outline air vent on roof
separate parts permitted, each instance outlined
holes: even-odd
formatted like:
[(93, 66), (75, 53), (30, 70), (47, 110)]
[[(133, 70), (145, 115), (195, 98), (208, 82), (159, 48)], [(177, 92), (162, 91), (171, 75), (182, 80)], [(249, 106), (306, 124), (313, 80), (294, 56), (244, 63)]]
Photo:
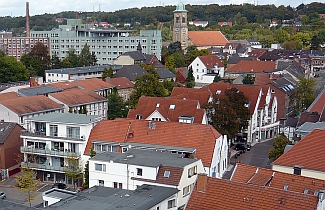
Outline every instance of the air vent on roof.
[(170, 174), (170, 171), (164, 171), (164, 178), (169, 178)]

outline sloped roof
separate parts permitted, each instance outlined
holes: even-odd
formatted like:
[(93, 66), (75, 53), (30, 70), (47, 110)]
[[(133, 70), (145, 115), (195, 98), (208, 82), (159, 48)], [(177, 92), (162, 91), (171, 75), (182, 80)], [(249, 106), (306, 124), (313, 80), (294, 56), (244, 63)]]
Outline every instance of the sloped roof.
[(13, 99), (17, 98), (22, 97), (22, 96), (15, 92), (9, 92), (5, 93), (0, 93), (0, 101), (8, 100), (9, 99)]
[(62, 105), (61, 105), (57, 103), (45, 96), (41, 95), (37, 96), (23, 97), (21, 97), (14, 99), (13, 99), (2, 101), (0, 103), (17, 114), (20, 115), (37, 112), (52, 110), (63, 109)]
[(146, 60), (146, 57), (144, 56), (145, 55), (137, 51), (128, 51), (130, 52), (126, 52), (119, 56), (119, 57), (122, 56), (129, 56), (135, 61), (142, 61)]
[(301, 113), (299, 118), (298, 121), (297, 126), (301, 126), (303, 124), (307, 122), (315, 123), (318, 122), (321, 116), (318, 112), (306, 112), (306, 111)]
[(172, 92), (170, 96), (171, 98), (182, 99), (198, 100), (200, 102), (200, 106), (202, 106), (209, 102), (208, 101), (210, 97), (210, 93), (206, 87), (204, 88), (197, 89), (189, 88), (180, 88), (174, 87)]
[[(266, 186), (275, 188), (280, 189), (284, 189), (285, 184), (289, 186), (287, 190), (300, 193), (304, 193), (305, 189), (308, 188), (308, 192), (305, 194), (314, 195), (315, 190), (323, 190), (325, 185), (325, 180), (316, 179), (298, 175), (280, 172), (269, 169), (248, 165), (237, 163), (233, 172), (231, 180), (236, 182), (240, 182), (250, 184), (262, 186)], [(265, 179), (258, 179), (265, 176)]]
[(268, 51), (265, 49), (253, 49), (252, 51), (248, 53), (249, 57), (252, 57), (257, 58), (264, 54), (264, 53)]
[(89, 90), (78, 88), (70, 88), (72, 89), (67, 89), (61, 92), (50, 94), (52, 97), (60, 101), (70, 107), (74, 106), (87, 104), (97, 102), (104, 101), (108, 100), (102, 96), (95, 93)]
[(177, 76), (168, 69), (164, 68), (157, 68), (157, 71), (160, 79), (173, 78)]
[[(317, 208), (318, 197), (311, 195), (303, 195), (305, 194), (269, 187), (263, 187), (249, 184), (241, 183), (223, 179), (218, 179), (210, 177), (205, 177), (207, 178), (205, 191), (201, 191), (197, 181), (190, 198), (186, 206), (186, 210), (195, 210), (199, 209), (203, 210), (218, 209), (234, 209), (238, 208), (243, 209), (261, 209), (268, 210), (281, 209), (292, 210), (301, 209), (308, 210)], [(199, 174), (198, 180), (202, 177)], [(233, 199), (234, 202), (230, 201)]]
[(245, 85), (234, 85), (234, 87), (235, 87), (244, 93), (244, 95), (248, 98), (249, 102), (249, 109), (251, 114), (253, 114), (255, 109), (258, 97), (260, 93), (261, 89), (259, 86)]
[(276, 62), (272, 61), (255, 61), (245, 60), (241, 60), (235, 65), (229, 69), (228, 70), (227, 72), (230, 73), (261, 73), (266, 70), (275, 70), (276, 68)]
[(24, 129), (19, 125), (17, 123), (9, 122), (0, 122), (0, 144), (2, 144), (6, 141), (8, 137), (11, 133), (15, 127), (15, 126), (19, 126), (21, 129), (22, 130)]
[[(181, 179), (181, 177), (183, 173), (183, 168), (180, 168), (168, 166), (160, 166), (159, 169), (157, 176), (155, 180), (144, 179), (142, 178), (132, 177), (131, 179), (135, 180), (139, 180), (149, 182), (163, 184), (169, 185), (178, 186)], [(169, 177), (164, 177), (164, 175), (165, 171), (169, 171), (170, 173)]]
[[(204, 109), (198, 109), (199, 100), (188, 100), (169, 98), (155, 97), (151, 97), (141, 96), (135, 110), (130, 110), (127, 117), (132, 119), (136, 119), (136, 114), (141, 114), (143, 119), (147, 118), (156, 110), (168, 121), (175, 122), (179, 122), (179, 117), (183, 116), (194, 117), (194, 123), (201, 123), (205, 113)], [(175, 105), (174, 109), (170, 109), (170, 105)]]
[(114, 77), (117, 78), (121, 77), (125, 77), (131, 81), (135, 81), (136, 77), (141, 76), (148, 73), (141, 67), (138, 65), (126, 65), (124, 66), (114, 74)]
[(244, 60), (253, 60), (253, 58), (248, 57), (244, 57), (230, 56), (228, 59), (227, 64), (237, 64), (239, 61)]
[(211, 47), (212, 46), (223, 46), (227, 44), (229, 42), (223, 34), (219, 31), (188, 31), (188, 38), (198, 47), (207, 46)]
[[(115, 120), (104, 120), (98, 123), (92, 130), (85, 150), (85, 154), (89, 154), (90, 150), (92, 147), (92, 141), (97, 140), (108, 142), (130, 142), (146, 144), (152, 144), (168, 146), (172, 146), (192, 148), (196, 148), (196, 158), (201, 159), (204, 166), (210, 166), (215, 147), (216, 139), (222, 135), (210, 125), (194, 124), (189, 124), (174, 122), (161, 122), (155, 121), (156, 128), (152, 129), (148, 127), (148, 121), (143, 120), (121, 119), (117, 119)], [(125, 137), (129, 133), (134, 133), (132, 138)]]
[(325, 165), (323, 161), (320, 161), (325, 159), (325, 152), (324, 154), (325, 143), (324, 138), (325, 134), (325, 130), (321, 130), (315, 129), (296, 144), (288, 151), (282, 155), (271, 164), (275, 165), (279, 165), (283, 166), (292, 167), (292, 168), (296, 165), (300, 166), (304, 169), (318, 171), (325, 172)]
[(308, 108), (306, 111), (311, 112), (317, 112), (321, 114), (325, 105), (325, 89), (322, 90), (322, 91), (313, 102)]
[(68, 81), (64, 82), (52, 83), (47, 86), (50, 86), (58, 88), (65, 89), (78, 86), (92, 91), (97, 91), (112, 88), (115, 86), (102, 80), (97, 78), (89, 78), (91, 79), (75, 80), (70, 82)]
[(207, 68), (214, 68), (215, 64), (216, 65), (217, 63), (218, 67), (223, 67), (224, 65), (219, 58), (215, 55), (210, 55), (206, 56), (198, 56), (198, 57), (206, 67)]
[(117, 88), (118, 90), (122, 89), (126, 89), (133, 88), (134, 86), (134, 84), (129, 80), (125, 77), (120, 77), (118, 78), (107, 78), (106, 81), (107, 82), (110, 84), (111, 84)]

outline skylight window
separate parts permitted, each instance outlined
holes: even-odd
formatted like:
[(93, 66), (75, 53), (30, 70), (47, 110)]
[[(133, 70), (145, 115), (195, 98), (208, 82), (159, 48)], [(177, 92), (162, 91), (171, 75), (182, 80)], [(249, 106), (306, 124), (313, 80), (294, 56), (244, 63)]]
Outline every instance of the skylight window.
[(217, 95), (221, 94), (221, 90), (217, 90), (216, 93)]
[(169, 107), (169, 110), (174, 110), (175, 108), (175, 104), (171, 104)]
[(160, 107), (160, 103), (157, 103), (156, 106), (156, 108), (159, 108)]
[(170, 176), (170, 171), (164, 171), (164, 178), (169, 178)]

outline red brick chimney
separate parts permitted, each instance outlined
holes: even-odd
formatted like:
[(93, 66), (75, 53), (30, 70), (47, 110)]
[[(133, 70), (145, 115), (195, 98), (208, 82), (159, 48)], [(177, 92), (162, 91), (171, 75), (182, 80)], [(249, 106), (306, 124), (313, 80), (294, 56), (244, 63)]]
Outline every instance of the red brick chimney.
[(197, 191), (201, 192), (205, 192), (206, 188), (208, 183), (207, 184), (207, 179), (208, 179), (206, 174), (199, 174), (197, 179), (196, 188), (197, 186)]
[(30, 37), (30, 27), (29, 12), (29, 2), (26, 2), (26, 37)]

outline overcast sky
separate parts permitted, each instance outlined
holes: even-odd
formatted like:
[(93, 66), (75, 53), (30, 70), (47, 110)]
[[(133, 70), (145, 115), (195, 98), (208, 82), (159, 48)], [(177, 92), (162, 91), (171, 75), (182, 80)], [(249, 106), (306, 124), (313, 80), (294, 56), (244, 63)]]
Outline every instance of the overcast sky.
[[(49, 13), (51, 14), (60, 12), (65, 11), (97, 11), (102, 11), (107, 12), (136, 7), (140, 8), (146, 6), (146, 7), (159, 6), (175, 5), (179, 3), (179, 0), (153, 0), (149, 1), (145, 0), (29, 0), (30, 10), (30, 14), (31, 16), (39, 14)], [(181, 0), (185, 4), (189, 4), (193, 5), (202, 4), (211, 4), (216, 3), (220, 5), (238, 4), (247, 3), (263, 5), (266, 4), (274, 4), (277, 6), (282, 5), (295, 7), (303, 3), (308, 4), (314, 1), (310, 0), (303, 0), (299, 1), (285, 0), (223, 0), (216, 1), (210, 0), (187, 0), (189, 1)], [(18, 0), (0, 0), (0, 16), (25, 16), (25, 9), (26, 1)]]

